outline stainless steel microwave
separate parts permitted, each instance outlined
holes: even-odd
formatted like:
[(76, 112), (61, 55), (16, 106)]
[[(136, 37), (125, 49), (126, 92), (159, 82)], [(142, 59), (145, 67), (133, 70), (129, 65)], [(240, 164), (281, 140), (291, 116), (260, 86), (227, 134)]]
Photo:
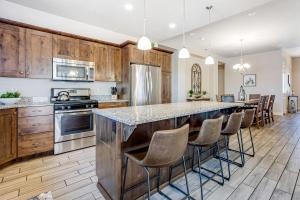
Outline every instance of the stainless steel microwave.
[(75, 60), (71, 60), (58, 58), (53, 58), (53, 77), (52, 75), (53, 80), (74, 81), (84, 81), (91, 82), (95, 80), (95, 63), (93, 62)]

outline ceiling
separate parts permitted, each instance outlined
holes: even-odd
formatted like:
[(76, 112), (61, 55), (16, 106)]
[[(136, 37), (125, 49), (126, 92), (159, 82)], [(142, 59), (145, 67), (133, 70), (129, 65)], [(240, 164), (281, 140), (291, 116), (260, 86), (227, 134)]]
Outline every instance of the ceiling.
[[(224, 57), (229, 57), (238, 56), (240, 53), (240, 40), (244, 39), (244, 50), (245, 54), (250, 54), (281, 49), (290, 49), (291, 56), (300, 56), (300, 52), (299, 48), (294, 48), (300, 46), (300, 28), (299, 24), (300, 14), (300, 0), (275, 0), (266, 4), (249, 10), (239, 14), (219, 21), (214, 23), (209, 26), (201, 27), (187, 33), (187, 47), (197, 53), (199, 50), (208, 49), (215, 54)], [(180, 36), (161, 42), (165, 45), (175, 48), (180, 48), (182, 44)]]
[[(300, 46), (299, 29), (300, 5), (300, 0), (186, 0), (187, 18), (186, 18), (187, 42), (187, 47), (197, 52), (204, 49), (208, 48), (215, 54), (225, 57), (238, 56), (240, 47), (239, 40), (244, 37), (246, 53), (251, 53), (276, 49), (284, 47), (290, 48)], [(77, 0), (7, 0), (21, 5), (78, 21), (135, 37), (141, 36), (143, 29), (143, 0), (89, 0), (89, 1)], [(147, 0), (147, 34), (152, 40), (157, 41), (161, 44), (175, 48), (180, 48), (182, 44), (181, 34), (182, 30), (182, 0)], [(212, 24), (208, 26), (208, 14), (205, 7), (209, 5), (213, 5), (212, 18)], [(126, 3), (132, 4), (133, 8), (130, 12), (123, 8)], [(175, 29), (171, 29), (167, 26), (172, 22), (177, 25)]]

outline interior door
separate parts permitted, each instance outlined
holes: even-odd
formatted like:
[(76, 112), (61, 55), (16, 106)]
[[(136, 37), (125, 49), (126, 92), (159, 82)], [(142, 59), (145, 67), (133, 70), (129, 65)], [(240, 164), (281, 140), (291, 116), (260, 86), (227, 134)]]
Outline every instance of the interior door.
[(146, 105), (149, 103), (148, 100), (148, 95), (149, 97), (148, 90), (149, 86), (147, 81), (148, 75), (148, 66), (142, 65), (132, 64), (131, 67), (131, 105), (133, 106)]
[(149, 66), (149, 79), (148, 77), (149, 83), (149, 104), (160, 104), (161, 102), (161, 67)]

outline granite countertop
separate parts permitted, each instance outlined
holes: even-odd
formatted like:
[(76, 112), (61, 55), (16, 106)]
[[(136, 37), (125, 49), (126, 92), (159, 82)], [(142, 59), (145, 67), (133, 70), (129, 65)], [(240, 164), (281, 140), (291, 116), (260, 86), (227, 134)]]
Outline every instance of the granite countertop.
[(124, 102), (128, 102), (128, 100), (120, 99), (115, 100), (109, 99), (105, 99), (101, 100), (98, 100), (98, 103), (117, 103)]
[(10, 105), (5, 105), (0, 103), (0, 109), (4, 109), (17, 108), (27, 107), (42, 106), (53, 106), (53, 103), (47, 102), (21, 102), (16, 104)]
[(230, 103), (212, 102), (208, 102), (196, 101), (194, 102), (187, 102), (179, 103), (163, 104), (151, 105), (131, 107), (115, 108), (105, 109), (93, 109), (94, 113), (131, 126), (134, 126), (140, 124), (168, 119), (195, 114), (217, 110), (222, 109), (234, 107), (243, 105), (243, 103)]

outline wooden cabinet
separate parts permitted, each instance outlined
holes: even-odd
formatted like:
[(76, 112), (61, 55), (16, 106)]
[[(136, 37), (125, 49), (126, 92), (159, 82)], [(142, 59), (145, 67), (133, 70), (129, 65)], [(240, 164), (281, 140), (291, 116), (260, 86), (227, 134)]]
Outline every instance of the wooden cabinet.
[(17, 157), (17, 128), (16, 123), (17, 125), (16, 109), (7, 109), (3, 110), (0, 110), (0, 145), (0, 165), (5, 164), (5, 163), (14, 159)]
[(50, 79), (52, 76), (52, 34), (44, 32), (32, 30), (30, 29), (26, 29), (26, 77), (29, 78), (45, 78)]
[(111, 108), (124, 107), (128, 106), (128, 102), (102, 102), (104, 103), (99, 103), (98, 106), (98, 108), (102, 109), (107, 108)]
[(144, 54), (144, 62), (145, 64), (159, 66), (159, 54), (161, 53), (155, 50), (148, 50), (150, 51), (145, 51)]
[(95, 72), (95, 80), (98, 81), (106, 81), (108, 78), (109, 80), (110, 72), (108, 69), (108, 46), (100, 44), (96, 44), (94, 48), (94, 52)]
[(162, 91), (161, 89), (162, 93), (162, 103), (170, 103), (171, 101), (171, 73), (166, 72), (162, 72)]
[(2, 23), (0, 23), (0, 76), (9, 77), (25, 77), (25, 29), (20, 27), (10, 25)]
[(87, 41), (82, 40), (78, 40), (78, 48), (76, 54), (76, 59), (85, 61), (89, 61), (93, 62), (94, 60), (94, 47), (95, 43)]
[(164, 72), (171, 72), (171, 54), (163, 52), (160, 52), (158, 56), (158, 65), (162, 68), (160, 69)]
[(131, 44), (127, 46), (129, 51), (128, 54), (129, 54), (128, 57), (129, 55), (129, 60), (131, 63), (144, 64), (144, 52), (138, 49), (137, 49), (136, 45), (131, 45)]
[(39, 107), (33, 107), (19, 108), (18, 115), (18, 157), (20, 157), (32, 155), (53, 150), (54, 141), (53, 126), (53, 106), (41, 106)]
[(110, 80), (113, 81), (121, 81), (122, 77), (121, 76), (121, 49), (119, 48), (110, 46), (108, 49), (108, 71), (110, 71)]
[(53, 57), (68, 59), (74, 60), (76, 59), (78, 44), (78, 40), (73, 38), (59, 35), (53, 35)]

